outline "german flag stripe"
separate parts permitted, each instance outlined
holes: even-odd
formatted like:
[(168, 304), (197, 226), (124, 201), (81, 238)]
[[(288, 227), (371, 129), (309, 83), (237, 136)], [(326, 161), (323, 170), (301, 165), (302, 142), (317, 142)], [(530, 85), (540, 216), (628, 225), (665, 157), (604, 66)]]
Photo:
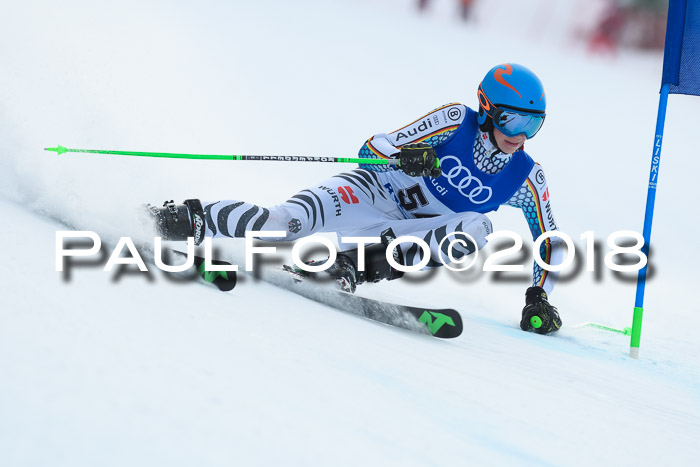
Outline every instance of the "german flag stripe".
[[(410, 142), (412, 143), (421, 142), (426, 140), (437, 135), (445, 133), (454, 130), (459, 127), (459, 125), (455, 125), (437, 131), (420, 138)], [(405, 144), (409, 144), (408, 142)]]
[(379, 158), (384, 159), (388, 159), (389, 157), (376, 150), (371, 143), (371, 139), (366, 143), (369, 150)]
[(538, 193), (536, 189), (532, 183), (529, 178), (525, 180), (526, 182), (535, 202), (536, 206), (536, 212), (538, 217), (538, 221), (540, 229), (540, 233), (545, 231), (545, 225), (543, 219), (542, 211), (539, 197)]
[(450, 107), (456, 105), (460, 105), (457, 103), (451, 103), (438, 108), (425, 115), (414, 121), (398, 129), (391, 133), (395, 133), (404, 129), (426, 118), (436, 112), (445, 108)]
[[(550, 239), (549, 238), (544, 241), (545, 250), (544, 261), (549, 265), (551, 258), (551, 249), (552, 251)], [(538, 284), (538, 286), (542, 287), (546, 280), (549, 271), (543, 269), (541, 278)]]
[[(531, 181), (527, 178), (526, 182), (536, 205), (536, 210), (540, 233), (545, 232), (545, 226), (542, 213), (541, 205), (538, 193)], [(549, 264), (551, 257), (552, 248), (550, 239), (546, 239), (543, 244), (545, 249), (543, 260)], [(542, 287), (546, 280), (548, 273), (549, 272), (543, 269), (541, 278), (537, 285)]]

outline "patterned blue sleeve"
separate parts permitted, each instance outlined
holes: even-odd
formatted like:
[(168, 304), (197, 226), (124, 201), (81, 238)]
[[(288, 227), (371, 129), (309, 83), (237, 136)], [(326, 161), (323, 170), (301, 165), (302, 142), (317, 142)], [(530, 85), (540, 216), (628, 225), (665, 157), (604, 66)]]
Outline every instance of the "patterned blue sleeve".
[[(540, 164), (535, 164), (530, 175), (521, 187), (506, 204), (521, 209), (527, 221), (533, 240), (535, 240), (546, 231), (558, 230), (551, 212), (548, 187)], [(540, 246), (540, 257), (546, 264), (559, 264), (562, 259), (561, 240), (556, 237), (545, 239)], [(552, 291), (558, 277), (558, 273), (548, 272), (534, 261), (533, 268), (533, 286), (543, 287), (548, 294)]]
[[(359, 158), (382, 159), (389, 159), (391, 154), (385, 155), (373, 147), (372, 140), (376, 137), (374, 136), (366, 141), (358, 153)], [(359, 164), (359, 168), (376, 172), (385, 172), (393, 170), (397, 170), (397, 168), (393, 166), (374, 164)], [(395, 154), (398, 154), (398, 148), (395, 148)]]

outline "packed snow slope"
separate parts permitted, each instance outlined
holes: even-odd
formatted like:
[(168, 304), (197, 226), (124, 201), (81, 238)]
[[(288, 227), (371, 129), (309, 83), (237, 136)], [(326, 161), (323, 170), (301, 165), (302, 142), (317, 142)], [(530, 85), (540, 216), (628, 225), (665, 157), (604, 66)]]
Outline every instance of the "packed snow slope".
[[(413, 2), (377, 1), (141, 2), (67, 2), (4, 2), (0, 49), (0, 214), (5, 221), (0, 256), (0, 465), (558, 465), (676, 465), (696, 460), (700, 452), (700, 351), (694, 334), (700, 322), (696, 300), (699, 222), (691, 190), (700, 166), (693, 143), (700, 115), (699, 98), (672, 95), (667, 119), (653, 236), (652, 275), (647, 286), (641, 360), (627, 357), (628, 337), (574, 326), (590, 320), (618, 327), (631, 326), (635, 275), (613, 273), (600, 262), (595, 273), (586, 271), (582, 233), (594, 230), (602, 258), (608, 235), (619, 230), (641, 230), (661, 71), (661, 57), (623, 53), (615, 57), (592, 57), (570, 46), (561, 25), (576, 18), (576, 2), (501, 2), (478, 9), (477, 22), (465, 25), (450, 16), (452, 2), (438, 2), (426, 16), (416, 15)], [(466, 328), (460, 339), (440, 341), (346, 315), (247, 277), (228, 295), (201, 285), (173, 283), (157, 271), (104, 273), (99, 265), (77, 265), (66, 275), (55, 272), (55, 235), (67, 225), (100, 233), (108, 249), (120, 235), (144, 236), (137, 217), (141, 204), (169, 199), (243, 199), (269, 206), (347, 166), (196, 161), (47, 153), (46, 146), (196, 153), (353, 155), (368, 136), (396, 129), (440, 105), (456, 101), (475, 107), (477, 85), (490, 66), (509, 60), (536, 70), (546, 85), (549, 106), (546, 124), (526, 148), (546, 170), (554, 213), (560, 228), (576, 241), (578, 270), (568, 271), (551, 296), (566, 325), (555, 337), (523, 333), (517, 326), (529, 275), (442, 271), (363, 287), (363, 295), (418, 305), (456, 308), (462, 312)], [(512, 230), (529, 239), (522, 213), (505, 207), (490, 216), (496, 229)], [(239, 260), (241, 242), (220, 242), (221, 255)], [(537, 15), (525, 3), (552, 13), (537, 29)]]

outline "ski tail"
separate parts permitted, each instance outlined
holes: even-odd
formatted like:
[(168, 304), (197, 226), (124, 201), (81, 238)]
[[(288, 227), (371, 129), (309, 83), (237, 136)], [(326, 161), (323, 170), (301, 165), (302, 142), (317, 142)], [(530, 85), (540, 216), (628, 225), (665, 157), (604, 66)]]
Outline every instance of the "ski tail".
[[(194, 264), (200, 277), (206, 282), (213, 284), (220, 290), (226, 292), (231, 290), (236, 286), (237, 280), (237, 273), (234, 271), (207, 271), (205, 267), (205, 258), (199, 256), (195, 256)], [(232, 264), (225, 261), (217, 260), (212, 260), (212, 265), (222, 265), (229, 266)]]

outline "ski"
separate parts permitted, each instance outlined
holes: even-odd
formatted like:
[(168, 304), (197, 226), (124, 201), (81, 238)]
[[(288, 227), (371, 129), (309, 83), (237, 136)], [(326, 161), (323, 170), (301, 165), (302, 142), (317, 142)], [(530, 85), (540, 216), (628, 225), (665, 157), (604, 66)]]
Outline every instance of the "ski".
[[(301, 279), (288, 269), (276, 268), (261, 276), (264, 281), (318, 303), (358, 316), (395, 327), (440, 338), (456, 338), (462, 333), (463, 325), (460, 314), (455, 309), (436, 309), (395, 304), (379, 300), (359, 296), (336, 289), (331, 285)], [(230, 291), (235, 287), (237, 280), (236, 272), (214, 272), (206, 271), (203, 257), (195, 256), (194, 266), (200, 278), (204, 281), (212, 284), (222, 291)], [(230, 263), (213, 259), (212, 264), (219, 265), (229, 265)], [(174, 251), (178, 255), (185, 255), (181, 252)]]
[(460, 314), (455, 309), (436, 309), (395, 304), (384, 301), (358, 296), (347, 292), (317, 287), (313, 287), (314, 284), (294, 283), (284, 288), (306, 298), (342, 311), (388, 325), (440, 338), (456, 338), (462, 333), (463, 325)]
[[(227, 292), (233, 289), (237, 282), (237, 273), (233, 271), (207, 271), (205, 267), (205, 258), (195, 255), (194, 261), (194, 265), (200, 278), (204, 281), (212, 284), (222, 291)], [(232, 264), (225, 261), (213, 260), (210, 262), (214, 265), (225, 265), (229, 266)], [(176, 253), (182, 255), (182, 253), (176, 251)]]
[[(279, 267), (277, 270), (262, 275), (262, 279), (271, 284), (330, 307), (388, 325), (440, 338), (454, 338), (461, 334), (463, 326), (461, 317), (457, 311), (452, 309), (435, 309), (395, 304), (350, 294), (334, 288), (324, 287), (323, 283), (304, 281)], [(193, 266), (184, 271), (171, 274), (180, 280), (202, 282), (211, 284), (224, 292), (232, 291), (237, 283), (237, 273), (232, 271), (206, 271), (204, 257), (195, 254)], [(151, 263), (155, 263), (153, 245), (141, 243), (137, 247), (144, 259)], [(164, 248), (162, 252), (170, 253), (179, 258), (187, 258), (187, 253), (171, 248)], [(78, 227), (56, 217), (47, 216), (72, 230), (80, 230)], [(228, 261), (212, 260), (212, 265), (232, 265)]]

